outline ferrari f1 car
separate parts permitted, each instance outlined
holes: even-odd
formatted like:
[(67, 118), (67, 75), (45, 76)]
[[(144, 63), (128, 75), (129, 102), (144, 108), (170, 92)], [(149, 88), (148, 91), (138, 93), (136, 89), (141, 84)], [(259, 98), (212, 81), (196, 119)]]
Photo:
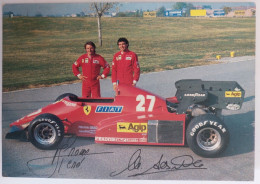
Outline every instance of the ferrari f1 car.
[(236, 81), (204, 81), (197, 79), (192, 80), (180, 80), (175, 83), (177, 90), (175, 97), (164, 98), (139, 88), (125, 85), (119, 85), (117, 95), (113, 98), (80, 98), (73, 94), (67, 93), (58, 97), (55, 102), (32, 113), (10, 124), (11, 130), (6, 136), (6, 138), (14, 138), (23, 133), (27, 133), (27, 137), (33, 145), (40, 149), (53, 149), (58, 146), (66, 134), (73, 134), (77, 136), (88, 137), (94, 137), (96, 143), (122, 144), (153, 145), (168, 146), (183, 146), (187, 144), (193, 152), (203, 157), (216, 157), (227, 148), (229, 140), (229, 132), (226, 125), (222, 122), (221, 115), (222, 109), (237, 110), (241, 108), (245, 93), (242, 87)]

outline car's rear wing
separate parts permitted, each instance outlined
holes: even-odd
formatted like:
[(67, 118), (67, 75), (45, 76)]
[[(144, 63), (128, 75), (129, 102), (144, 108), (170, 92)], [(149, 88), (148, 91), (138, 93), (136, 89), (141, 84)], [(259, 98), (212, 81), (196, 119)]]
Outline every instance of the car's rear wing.
[(221, 109), (238, 110), (241, 108), (244, 98), (245, 92), (243, 88), (235, 81), (203, 81), (199, 79), (188, 79), (186, 80), (178, 80), (175, 84), (177, 91), (175, 96), (176, 96), (179, 102), (179, 105), (177, 109), (177, 113), (185, 113), (188, 107), (193, 104), (200, 104), (204, 105), (208, 107), (212, 107), (217, 109)]

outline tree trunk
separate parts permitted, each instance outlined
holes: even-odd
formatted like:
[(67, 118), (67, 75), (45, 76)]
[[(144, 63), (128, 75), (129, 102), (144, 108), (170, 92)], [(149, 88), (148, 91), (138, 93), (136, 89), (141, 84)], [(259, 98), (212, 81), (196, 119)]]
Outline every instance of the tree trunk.
[(103, 47), (102, 46), (102, 38), (101, 25), (101, 17), (102, 16), (98, 15), (98, 34), (99, 42), (99, 46)]

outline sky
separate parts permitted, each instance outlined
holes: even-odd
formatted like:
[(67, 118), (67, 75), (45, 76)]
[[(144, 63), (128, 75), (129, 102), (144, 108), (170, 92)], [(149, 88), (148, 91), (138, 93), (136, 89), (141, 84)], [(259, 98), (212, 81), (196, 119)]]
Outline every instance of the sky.
[[(25, 16), (33, 16), (37, 14), (40, 14), (44, 16), (51, 15), (57, 15), (76, 14), (82, 12), (88, 12), (90, 11), (89, 7), (89, 3), (41, 3), (45, 1), (42, 1), (39, 3), (34, 4), (30, 3), (23, 3), (23, 1), (18, 1), (19, 4), (12, 4), (4, 3), (2, 11), (7, 12), (12, 11), (15, 15), (19, 14)], [(141, 9), (145, 11), (148, 10), (152, 11), (157, 9), (163, 6), (167, 9), (171, 9), (175, 3), (174, 1), (170, 2), (164, 2), (160, 1), (158, 2), (145, 2), (139, 1), (137, 2), (120, 2), (120, 11), (132, 11)], [(225, 6), (233, 7), (238, 6), (255, 6), (255, 2), (229, 2), (229, 1), (217, 3), (209, 2), (203, 1), (205, 2), (200, 2), (191, 2), (194, 6), (211, 5), (213, 9), (217, 9), (221, 8)]]

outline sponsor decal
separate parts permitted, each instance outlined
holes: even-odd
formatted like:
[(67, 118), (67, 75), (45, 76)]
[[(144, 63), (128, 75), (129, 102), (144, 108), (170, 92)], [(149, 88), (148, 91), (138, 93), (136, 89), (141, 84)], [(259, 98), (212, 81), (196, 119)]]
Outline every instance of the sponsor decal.
[(94, 60), (93, 63), (95, 64), (99, 64), (99, 61), (98, 60)]
[(67, 100), (62, 99), (61, 102), (62, 102), (67, 106), (72, 107), (76, 107), (76, 104), (71, 102), (65, 101)]
[(241, 98), (242, 96), (242, 92), (240, 91), (225, 91), (225, 97), (228, 98)]
[(86, 115), (89, 115), (91, 111), (91, 106), (87, 105), (83, 107), (83, 110)]
[(202, 93), (203, 94), (196, 93), (192, 93), (194, 94), (184, 94), (184, 96), (198, 97), (205, 97), (207, 95)]
[(240, 105), (238, 104), (228, 104), (226, 107), (227, 109), (232, 110), (239, 110), (240, 109)]
[(117, 58), (117, 60), (121, 60), (122, 58), (122, 56), (120, 54)]
[(97, 129), (97, 127), (95, 126), (78, 126), (78, 130), (79, 128), (78, 132), (81, 133), (95, 134)]
[(82, 59), (82, 63), (88, 63), (88, 58), (84, 58), (86, 59)]
[(96, 109), (96, 111), (94, 112), (99, 113), (121, 113), (123, 108), (123, 106), (97, 106)]
[(95, 129), (96, 131), (97, 127), (95, 126), (78, 126), (79, 129)]
[(117, 132), (135, 133), (147, 133), (147, 123), (140, 123), (124, 122), (118, 122), (117, 125)]
[(147, 138), (127, 138), (111, 137), (95, 137), (96, 142), (97, 141), (110, 142), (147, 142)]
[(150, 12), (143, 12), (143, 17), (156, 17), (156, 11), (152, 11)]
[(131, 60), (133, 58), (130, 56), (126, 56), (126, 60)]

